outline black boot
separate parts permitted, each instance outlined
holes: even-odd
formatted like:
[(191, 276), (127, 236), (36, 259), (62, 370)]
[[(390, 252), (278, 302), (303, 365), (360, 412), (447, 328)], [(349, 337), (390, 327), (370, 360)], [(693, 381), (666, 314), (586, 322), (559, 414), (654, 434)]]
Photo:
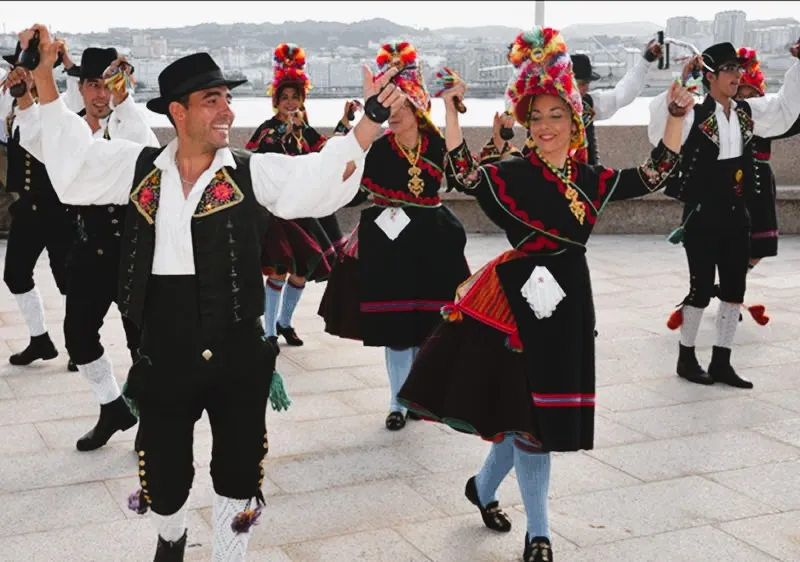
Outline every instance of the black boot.
[(282, 335), (288, 344), (292, 346), (301, 346), (305, 343), (297, 335), (295, 330), (290, 326), (286, 327), (282, 327), (280, 324), (276, 323), (276, 331), (278, 335)]
[(97, 449), (105, 445), (111, 437), (117, 431), (123, 431), (128, 429), (137, 423), (137, 419), (130, 411), (123, 397), (121, 396), (115, 400), (107, 404), (101, 406), (100, 416), (96, 425), (76, 442), (76, 448), (80, 451), (89, 451)]
[(157, 548), (154, 560), (153, 562), (183, 562), (187, 538), (187, 532), (185, 529), (183, 536), (176, 541), (166, 541), (159, 534)]
[(731, 349), (714, 346), (712, 349), (712, 358), (708, 370), (708, 372), (713, 381), (723, 383), (737, 388), (748, 389), (753, 389), (753, 383), (739, 377), (731, 365), (730, 362)]
[(533, 539), (529, 539), (528, 533), (526, 533), (525, 542), (525, 547), (523, 557), (523, 562), (554, 562), (553, 553), (550, 541), (547, 537), (534, 537)]
[(698, 384), (709, 385), (713, 384), (714, 380), (706, 373), (697, 360), (694, 347), (689, 347), (679, 344), (679, 356), (677, 366), (677, 375), (687, 380)]
[(9, 357), (9, 363), (16, 366), (23, 366), (28, 365), (37, 359), (48, 360), (56, 358), (59, 354), (46, 331), (45, 333), (38, 336), (31, 336), (29, 345), (20, 353), (14, 354)]

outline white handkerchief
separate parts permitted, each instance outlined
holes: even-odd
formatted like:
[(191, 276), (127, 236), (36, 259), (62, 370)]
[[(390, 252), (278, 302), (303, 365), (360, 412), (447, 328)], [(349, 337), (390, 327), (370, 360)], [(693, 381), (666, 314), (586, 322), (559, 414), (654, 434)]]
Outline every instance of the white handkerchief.
[(536, 266), (531, 275), (521, 289), (521, 293), (526, 299), (538, 319), (546, 318), (550, 317), (557, 306), (566, 295), (558, 283), (546, 267), (542, 266)]
[(375, 222), (384, 232), (390, 240), (395, 240), (399, 235), (407, 226), (410, 222), (408, 215), (404, 212), (402, 208), (392, 207), (384, 210), (377, 218)]

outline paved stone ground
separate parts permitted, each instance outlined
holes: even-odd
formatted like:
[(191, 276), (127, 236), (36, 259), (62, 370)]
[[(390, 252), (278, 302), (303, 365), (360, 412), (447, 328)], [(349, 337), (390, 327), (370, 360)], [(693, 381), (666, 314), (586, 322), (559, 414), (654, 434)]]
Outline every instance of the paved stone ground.
[[(706, 562), (800, 560), (800, 354), (795, 346), (800, 327), (800, 237), (781, 240), (781, 257), (764, 263), (751, 274), (749, 300), (765, 302), (773, 322), (760, 328), (748, 318), (740, 326), (733, 360), (742, 374), (756, 382), (754, 391), (692, 385), (674, 376), (677, 336), (665, 329), (666, 316), (685, 293), (686, 275), (682, 251), (659, 236), (596, 236), (589, 247), (598, 313), (598, 401), (595, 450), (555, 456), (550, 507), (557, 560), (571, 562), (605, 560)], [(309, 287), (294, 321), (307, 346), (284, 349), (278, 361), (295, 403), (288, 413), (268, 413), (271, 449), (266, 465), (268, 506), (250, 544), (250, 561), (491, 561), (520, 560), (526, 519), (513, 474), (504, 484), (499, 495), (515, 523), (511, 533), (500, 536), (484, 528), (477, 512), (463, 496), (464, 481), (480, 467), (488, 445), (432, 423), (411, 422), (402, 433), (390, 433), (382, 427), (389, 396), (382, 352), (325, 335), (315, 311), (324, 286)], [(66, 356), (25, 369), (5, 365), (5, 357), (25, 347), (27, 334), (13, 299), (4, 287), (0, 303), (0, 561), (152, 561), (156, 535), (149, 521), (125, 509), (126, 495), (136, 487), (133, 430), (117, 435), (103, 450), (80, 454), (73, 442), (93, 424), (98, 409), (83, 379), (66, 371)], [(196, 477), (191, 499), (189, 560), (210, 560), (210, 434), (205, 417), (196, 428)], [(54, 340), (63, 351), (63, 308), (44, 258), (37, 271)], [(116, 310), (102, 332), (122, 382), (130, 365)], [(470, 236), (468, 255), (474, 268), (507, 247), (499, 236)], [(701, 359), (707, 362), (713, 340), (713, 314), (706, 315), (698, 345)]]

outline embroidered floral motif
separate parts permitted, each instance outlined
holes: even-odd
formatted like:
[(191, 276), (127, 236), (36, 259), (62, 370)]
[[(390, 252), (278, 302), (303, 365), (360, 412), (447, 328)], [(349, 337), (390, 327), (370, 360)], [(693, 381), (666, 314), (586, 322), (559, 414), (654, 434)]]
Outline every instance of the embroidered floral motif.
[(159, 201), (161, 180), (161, 170), (155, 167), (139, 184), (131, 193), (130, 198), (136, 208), (145, 218), (150, 225), (154, 224)]
[(466, 189), (472, 189), (477, 185), (479, 169), (477, 161), (469, 151), (464, 141), (460, 146), (447, 154), (447, 161), (451, 168), (453, 177), (460, 185)]
[(713, 114), (703, 122), (699, 127), (702, 133), (703, 132), (715, 145), (719, 146), (719, 134), (718, 123), (715, 115)]
[(239, 203), (244, 199), (244, 195), (230, 176), (225, 168), (221, 168), (216, 174), (204, 191), (193, 216), (198, 217), (209, 215)]
[(680, 155), (663, 146), (659, 156), (655, 160), (651, 155), (643, 165), (639, 167), (640, 177), (650, 191), (656, 190), (670, 177), (677, 167), (680, 161)]
[(585, 127), (590, 126), (593, 122), (595, 118), (595, 111), (592, 106), (588, 104), (584, 104), (584, 110), (582, 115), (582, 119)]

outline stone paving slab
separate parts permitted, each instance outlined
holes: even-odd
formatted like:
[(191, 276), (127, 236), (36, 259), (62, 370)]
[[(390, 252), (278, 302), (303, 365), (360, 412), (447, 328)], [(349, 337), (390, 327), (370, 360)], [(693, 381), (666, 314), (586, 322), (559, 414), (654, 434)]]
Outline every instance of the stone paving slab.
[[(732, 361), (756, 385), (752, 391), (687, 384), (674, 375), (678, 335), (665, 328), (666, 317), (687, 292), (684, 253), (658, 236), (596, 236), (588, 246), (598, 319), (597, 362), (598, 397), (595, 450), (554, 456), (550, 509), (554, 544), (559, 562), (618, 560), (628, 562), (796, 561), (800, 559), (800, 350), (800, 236), (781, 239), (779, 257), (763, 261), (748, 277), (748, 303), (764, 303), (773, 321), (761, 328), (747, 317), (740, 325)], [(482, 441), (434, 423), (412, 422), (400, 433), (389, 432), (382, 426), (389, 400), (383, 351), (326, 335), (316, 310), (325, 285), (310, 284), (293, 320), (306, 345), (300, 348), (284, 347), (278, 363), (295, 405), (286, 413), (268, 412), (271, 451), (265, 465), (267, 507), (251, 541), (248, 561), (288, 562), (325, 561), (483, 562), (521, 559), (526, 520), (513, 470), (498, 493), (514, 524), (508, 535), (489, 532), (463, 494), (464, 481), (478, 470), (489, 446)], [(126, 510), (126, 496), (137, 486), (132, 430), (114, 436), (106, 448), (90, 453), (77, 453), (73, 442), (93, 425), (99, 407), (81, 376), (66, 371), (66, 355), (25, 368), (11, 367), (4, 358), (27, 345), (27, 332), (13, 298), (5, 288), (0, 297), (0, 524), (0, 561), (150, 561), (155, 549), (155, 531), (148, 519)], [(206, 416), (196, 424), (195, 459), (197, 474), (190, 498), (188, 561), (210, 560), (212, 482), (208, 474), (211, 438)], [(57, 347), (63, 351), (63, 307), (44, 256), (37, 265), (36, 280), (45, 300), (48, 324)], [(117, 378), (123, 382), (130, 364), (118, 312), (112, 309), (102, 330), (103, 342), (114, 362)], [(508, 247), (502, 236), (469, 235), (468, 260), (475, 269)], [(706, 362), (714, 341), (714, 303), (703, 320), (697, 351)]]

